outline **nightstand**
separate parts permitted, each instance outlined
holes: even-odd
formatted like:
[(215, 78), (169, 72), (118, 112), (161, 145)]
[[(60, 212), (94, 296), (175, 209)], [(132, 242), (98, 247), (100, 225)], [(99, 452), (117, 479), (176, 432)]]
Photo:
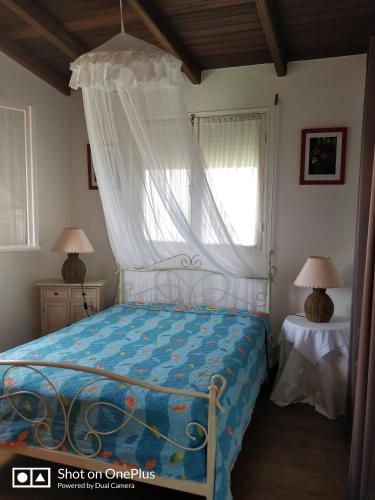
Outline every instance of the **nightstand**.
[[(41, 327), (43, 335), (59, 330), (86, 317), (86, 312), (83, 305), (83, 301), (81, 284), (71, 284), (65, 283), (61, 280), (44, 280), (37, 283), (37, 285), (40, 289), (41, 317)], [(106, 282), (105, 280), (86, 281), (83, 286), (89, 314), (91, 315), (101, 310), (101, 301), (102, 289)]]
[(350, 322), (348, 318), (334, 316), (329, 323), (318, 323), (312, 322), (302, 315), (290, 315), (284, 321), (278, 341), (280, 349), (279, 369), (271, 396), (271, 400), (279, 406), (285, 406), (292, 403), (302, 402), (314, 406), (315, 410), (330, 418), (334, 418), (345, 413), (346, 381), (347, 375)]

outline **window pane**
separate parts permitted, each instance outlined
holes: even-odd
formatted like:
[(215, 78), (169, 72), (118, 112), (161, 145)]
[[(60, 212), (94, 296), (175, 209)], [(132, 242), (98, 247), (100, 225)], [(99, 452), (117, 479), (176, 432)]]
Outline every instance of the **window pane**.
[(25, 142), (25, 113), (21, 110), (0, 107), (0, 246), (21, 245), (25, 245), (28, 243), (27, 225), (27, 178)]
[[(145, 230), (147, 239), (158, 241), (184, 242), (184, 239), (176, 228), (153, 182), (149, 171), (146, 171), (144, 201)], [(172, 195), (177, 201), (179, 206), (181, 207), (186, 218), (189, 218), (190, 205), (189, 184), (188, 173), (186, 169), (168, 169), (166, 172), (166, 179), (171, 189)], [(174, 200), (170, 200), (172, 204)]]
[[(206, 175), (219, 210), (235, 243), (247, 246), (256, 246), (258, 242), (260, 209), (259, 205), (260, 175), (260, 138), (262, 115), (255, 114), (253, 115), (234, 115), (203, 118), (199, 118), (199, 141), (206, 163)], [(206, 243), (214, 243), (210, 238), (202, 228)]]
[[(214, 197), (218, 205), (218, 209), (225, 221), (233, 239), (236, 244), (248, 246), (253, 246), (257, 243), (256, 239), (258, 191), (257, 169), (244, 167), (237, 168), (209, 168), (207, 172), (208, 180)], [(207, 243), (212, 243), (209, 239)]]

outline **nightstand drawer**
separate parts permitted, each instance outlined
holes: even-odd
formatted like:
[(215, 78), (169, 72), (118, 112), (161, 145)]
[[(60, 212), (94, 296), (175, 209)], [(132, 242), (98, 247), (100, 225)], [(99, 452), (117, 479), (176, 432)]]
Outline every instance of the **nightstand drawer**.
[(56, 300), (69, 299), (69, 288), (62, 287), (58, 287), (54, 288), (50, 287), (52, 288), (45, 288), (44, 291), (44, 299), (49, 301), (50, 300)]
[[(84, 287), (84, 289), (85, 297), (86, 301), (96, 301), (97, 297), (97, 290), (94, 288), (88, 288)], [(71, 288), (71, 299), (74, 300), (83, 300), (81, 288)]]

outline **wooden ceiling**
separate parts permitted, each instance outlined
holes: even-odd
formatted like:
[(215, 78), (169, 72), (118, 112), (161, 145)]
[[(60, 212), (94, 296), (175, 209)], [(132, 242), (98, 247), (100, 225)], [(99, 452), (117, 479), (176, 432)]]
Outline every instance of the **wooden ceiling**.
[[(203, 69), (218, 68), (274, 62), (277, 74), (282, 77), (287, 73), (287, 61), (347, 55), (367, 52), (369, 36), (375, 34), (375, 0), (123, 0), (125, 28), (128, 33), (164, 48), (183, 60), (183, 69), (193, 83), (199, 83)], [(98, 46), (120, 31), (119, 0), (0, 0), (0, 50), (64, 93), (69, 95), (69, 63), (79, 55)]]

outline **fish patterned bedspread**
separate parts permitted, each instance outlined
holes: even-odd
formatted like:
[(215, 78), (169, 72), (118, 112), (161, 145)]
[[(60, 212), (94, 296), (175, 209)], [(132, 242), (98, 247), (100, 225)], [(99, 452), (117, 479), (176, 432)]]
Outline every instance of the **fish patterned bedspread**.
[[(241, 447), (243, 435), (249, 423), (257, 395), (266, 374), (265, 334), (270, 332), (267, 320), (243, 310), (154, 304), (125, 303), (115, 306), (54, 333), (2, 353), (0, 359), (47, 361), (70, 363), (99, 368), (163, 386), (207, 393), (211, 375), (218, 374), (225, 376), (227, 386), (221, 398), (226, 413), (217, 412), (217, 446), (215, 492), (215, 500), (230, 499), (230, 473)], [(185, 447), (192, 448), (199, 446), (205, 436), (202, 428), (189, 427), (196, 440), (190, 439), (186, 432), (188, 422), (197, 422), (207, 428), (208, 400), (156, 392), (107, 380), (98, 381), (98, 375), (48, 367), (37, 367), (45, 377), (27, 368), (19, 367), (4, 374), (6, 366), (0, 366), (0, 396), (5, 392), (28, 391), (24, 394), (11, 398), (14, 408), (30, 420), (38, 420), (46, 413), (47, 423), (51, 424), (51, 432), (44, 426), (36, 426), (17, 415), (6, 398), (0, 399), (0, 444), (9, 446), (26, 445), (41, 446), (40, 440), (47, 446), (57, 446), (62, 452), (75, 453), (75, 449), (88, 456), (97, 453), (100, 438), (102, 445), (96, 459), (111, 464), (131, 466), (166, 477), (204, 482), (206, 471), (206, 449), (191, 451), (177, 447), (163, 438), (162, 434)], [(106, 435), (86, 435), (89, 429), (84, 417), (87, 410), (89, 424), (98, 432), (109, 432), (119, 427), (127, 418), (127, 414), (109, 404), (117, 406), (136, 416), (116, 432)], [(64, 421), (61, 402), (67, 410), (71, 406), (69, 426), (72, 444), (64, 436)], [(48, 382), (47, 378), (55, 385), (61, 397), (60, 403)], [(75, 394), (86, 385), (73, 404)], [(39, 399), (30, 393), (39, 393)]]

